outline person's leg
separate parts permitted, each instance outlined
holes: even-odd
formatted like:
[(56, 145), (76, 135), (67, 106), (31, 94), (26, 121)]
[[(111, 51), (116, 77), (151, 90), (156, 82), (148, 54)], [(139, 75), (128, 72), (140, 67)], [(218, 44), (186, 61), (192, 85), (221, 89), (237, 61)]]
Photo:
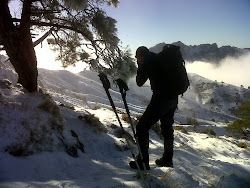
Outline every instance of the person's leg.
[[(152, 97), (152, 99), (146, 110), (139, 121), (136, 127), (136, 137), (137, 135), (139, 145), (142, 153), (143, 159), (148, 170), (149, 168), (149, 155), (148, 151), (149, 145), (149, 130), (153, 124), (154, 125), (160, 118), (160, 116), (157, 109), (158, 108), (158, 104), (156, 99), (155, 101)], [(143, 168), (142, 163), (142, 161), (140, 157), (138, 157), (138, 163), (141, 169)], [(131, 168), (136, 168), (135, 162), (133, 161), (131, 161), (129, 165), (130, 165)]]
[(173, 167), (173, 163), (172, 161), (173, 155), (173, 151), (174, 133), (173, 126), (174, 120), (173, 118), (176, 107), (175, 107), (171, 109), (160, 119), (161, 123), (161, 132), (164, 138), (164, 150), (163, 157), (160, 159), (156, 160), (156, 164), (160, 166), (162, 166)]

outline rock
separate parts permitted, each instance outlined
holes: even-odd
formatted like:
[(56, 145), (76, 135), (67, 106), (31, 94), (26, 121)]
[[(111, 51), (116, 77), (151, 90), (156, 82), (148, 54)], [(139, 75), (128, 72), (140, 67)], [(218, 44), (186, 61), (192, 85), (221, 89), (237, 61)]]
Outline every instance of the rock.
[(79, 149), (84, 153), (85, 152), (84, 147), (84, 146), (80, 140), (79, 139), (78, 135), (75, 131), (71, 130), (71, 134), (75, 139), (76, 137), (76, 141), (77, 141), (75, 145), (76, 148)]
[(76, 131), (71, 130), (71, 135), (76, 138), (78, 138), (78, 135), (74, 132)]
[(134, 139), (133, 136), (132, 136), (126, 131), (120, 128), (118, 129), (114, 132), (114, 135), (119, 138), (125, 138), (132, 142), (134, 144), (136, 144)]
[(71, 156), (77, 158), (78, 157), (78, 153), (76, 147), (74, 146), (68, 146), (68, 144), (65, 148), (67, 153)]
[(129, 150), (129, 148), (125, 140), (124, 138), (124, 140), (120, 140), (115, 142), (114, 144), (116, 149), (119, 151), (124, 151)]
[(117, 129), (119, 127), (117, 125), (113, 124), (112, 124), (109, 126), (113, 129)]

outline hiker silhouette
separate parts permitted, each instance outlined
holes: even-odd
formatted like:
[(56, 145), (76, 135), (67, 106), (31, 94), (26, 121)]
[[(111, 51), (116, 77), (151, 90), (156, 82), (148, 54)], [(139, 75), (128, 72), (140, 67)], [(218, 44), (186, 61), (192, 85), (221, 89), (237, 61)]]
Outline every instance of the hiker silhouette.
[[(161, 133), (164, 139), (164, 152), (162, 158), (155, 160), (156, 164), (160, 166), (173, 167), (173, 152), (174, 132), (173, 127), (174, 119), (174, 113), (177, 107), (178, 101), (178, 95), (186, 91), (189, 84), (187, 76), (184, 84), (182, 81), (182, 91), (177, 91), (176, 86), (178, 86), (178, 80), (173, 79), (173, 72), (178, 72), (179, 67), (183, 66), (183, 60), (179, 51), (179, 47), (172, 45), (169, 46), (164, 46), (163, 52), (166, 50), (171, 49), (173, 53), (162, 53), (156, 54), (150, 51), (144, 46), (139, 47), (136, 52), (136, 55), (138, 67), (136, 79), (136, 83), (140, 88), (149, 79), (151, 87), (153, 93), (150, 102), (142, 116), (136, 126), (136, 133), (143, 158), (142, 160), (139, 155), (137, 161), (141, 169), (143, 169), (143, 161), (145, 164), (147, 169), (150, 169), (149, 162), (149, 155), (148, 151), (149, 145), (149, 129), (156, 123), (160, 120), (161, 124)], [(129, 164), (131, 168), (136, 169), (135, 161), (131, 161)], [(186, 69), (183, 71), (185, 72), (180, 74), (186, 74)], [(178, 56), (180, 57), (173, 58), (173, 56)], [(168, 65), (164, 68), (164, 64)], [(185, 84), (185, 90), (183, 88)], [(174, 50), (175, 46), (177, 48)]]

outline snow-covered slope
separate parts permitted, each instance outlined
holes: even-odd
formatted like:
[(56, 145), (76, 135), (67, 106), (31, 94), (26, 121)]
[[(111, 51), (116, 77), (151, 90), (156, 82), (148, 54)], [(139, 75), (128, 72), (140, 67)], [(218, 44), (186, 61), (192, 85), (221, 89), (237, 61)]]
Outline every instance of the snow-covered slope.
[[(119, 134), (119, 125), (116, 119), (97, 74), (89, 71), (76, 74), (65, 71), (55, 71), (39, 69), (39, 84), (43, 92), (37, 93), (27, 93), (21, 86), (2, 79), (7, 78), (12, 81), (16, 78), (10, 67), (1, 68), (0, 95), (0, 187), (6, 188), (13, 187), (109, 187), (143, 187), (143, 181), (137, 178), (137, 171), (129, 168), (128, 163), (132, 158), (123, 138)], [(249, 90), (211, 81), (194, 74), (190, 74), (191, 87), (180, 100), (179, 108), (176, 114), (176, 127), (181, 123), (187, 128), (192, 126), (186, 125), (186, 118), (192, 117), (199, 121), (199, 129), (213, 128), (219, 136), (215, 136), (193, 132), (185, 133), (175, 130), (174, 168), (157, 167), (153, 162), (161, 156), (163, 151), (163, 142), (154, 131), (150, 131), (150, 167), (149, 176), (152, 187), (248, 187), (250, 182), (250, 150), (238, 147), (237, 144), (241, 142), (249, 144), (248, 140), (238, 140), (228, 136), (224, 129), (225, 122), (235, 119), (234, 108), (242, 101), (249, 98)], [(137, 88), (133, 79), (129, 83), (129, 90), (127, 94), (128, 103), (133, 117), (142, 113), (150, 99), (151, 92), (149, 87)], [(110, 91), (116, 105), (120, 111), (119, 116), (125, 111), (120, 95), (116, 87), (112, 86)], [(122, 120), (123, 126), (128, 133), (132, 134), (128, 123)], [(92, 114), (99, 119), (90, 120), (85, 118)], [(51, 101), (51, 95), (56, 104)], [(11, 70), (6, 74), (5, 69)]]
[[(182, 124), (186, 122), (187, 118), (194, 118), (201, 124), (209, 124), (215, 125), (214, 121), (221, 123), (229, 122), (236, 119), (236, 109), (239, 104), (250, 98), (250, 90), (244, 88), (240, 88), (226, 83), (217, 83), (216, 81), (212, 81), (195, 74), (189, 74), (191, 85), (183, 97), (180, 97), (179, 102), (179, 107), (176, 113), (176, 121)], [(42, 69), (40, 69), (40, 80), (43, 85), (43, 88), (54, 97), (57, 101), (74, 106), (77, 108), (87, 107), (92, 108), (96, 106), (105, 107), (109, 106), (110, 104), (99, 80), (98, 74), (90, 71), (86, 71), (78, 74), (73, 74), (67, 71), (53, 71)], [(149, 85), (140, 88), (136, 86), (135, 80), (133, 77), (130, 81), (128, 85), (130, 89), (127, 93), (127, 99), (132, 115), (135, 116), (143, 112), (150, 99), (152, 93)], [(123, 103), (117, 88), (114, 85), (110, 91), (116, 106), (122, 109), (123, 108)]]

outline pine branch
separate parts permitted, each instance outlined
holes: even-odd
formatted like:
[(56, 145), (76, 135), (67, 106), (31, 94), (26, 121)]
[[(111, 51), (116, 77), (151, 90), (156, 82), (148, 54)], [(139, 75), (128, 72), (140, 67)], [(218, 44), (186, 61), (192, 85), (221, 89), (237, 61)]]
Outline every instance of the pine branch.
[(61, 11), (55, 10), (44, 10), (36, 9), (38, 10), (35, 9), (31, 11), (31, 15), (34, 15), (32, 16), (37, 15), (48, 14), (52, 14), (61, 13)]
[[(36, 21), (31, 20), (31, 25), (42, 26), (49, 27), (53, 27), (59, 29), (66, 29), (71, 30), (83, 35), (85, 37), (90, 41), (92, 41), (92, 39), (91, 39), (82, 32), (84, 31), (82, 31), (76, 27), (71, 26), (67, 25), (63, 25), (56, 23), (51, 23)], [(17, 18), (12, 18), (11, 20), (14, 22), (20, 22), (21, 20)]]

